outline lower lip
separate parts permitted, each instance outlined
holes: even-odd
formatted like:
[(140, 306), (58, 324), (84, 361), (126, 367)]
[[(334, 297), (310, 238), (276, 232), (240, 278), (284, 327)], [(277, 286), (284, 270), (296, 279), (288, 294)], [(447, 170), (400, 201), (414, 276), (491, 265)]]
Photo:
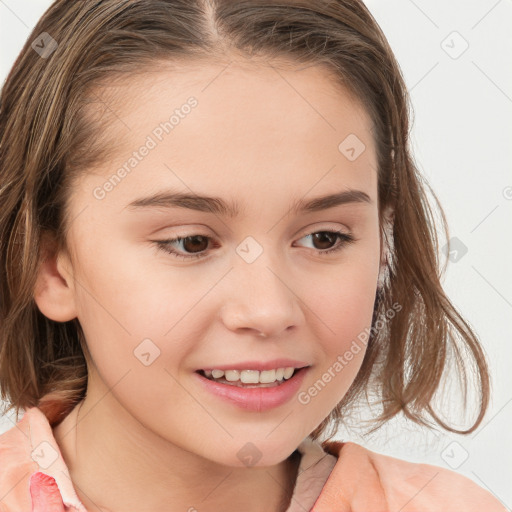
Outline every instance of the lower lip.
[(213, 394), (222, 398), (248, 411), (262, 412), (282, 405), (291, 399), (296, 394), (300, 387), (309, 368), (305, 367), (297, 371), (290, 379), (283, 381), (283, 383), (272, 387), (258, 388), (245, 388), (213, 381), (196, 372), (195, 374), (206, 389)]

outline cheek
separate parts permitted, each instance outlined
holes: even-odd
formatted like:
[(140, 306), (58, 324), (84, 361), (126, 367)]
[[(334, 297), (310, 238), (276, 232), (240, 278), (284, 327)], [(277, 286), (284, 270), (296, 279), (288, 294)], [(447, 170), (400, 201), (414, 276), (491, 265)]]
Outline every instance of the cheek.
[(376, 278), (372, 269), (366, 270), (360, 267), (354, 268), (348, 266), (339, 274), (339, 279), (334, 280), (327, 285), (323, 287), (323, 293), (317, 293), (313, 299), (318, 306), (318, 314), (326, 324), (327, 338), (330, 342), (330, 350), (340, 350), (363, 330), (371, 325), (376, 289)]
[[(117, 337), (129, 337), (133, 340), (155, 337), (160, 338), (173, 329), (179, 321), (193, 305), (200, 290), (190, 287), (190, 273), (166, 267), (164, 257), (152, 246), (140, 243), (136, 248), (132, 243), (118, 239), (114, 239), (112, 234), (102, 233), (98, 236), (98, 243), (95, 247), (94, 256), (88, 257), (87, 251), (82, 254), (80, 273), (78, 280), (83, 286), (76, 287), (79, 318), (96, 331), (113, 334)], [(93, 236), (89, 233), (85, 238)], [(204, 287), (207, 291), (207, 282)]]
[(312, 318), (316, 317), (315, 323), (326, 335), (321, 337), (326, 341), (329, 351), (340, 350), (364, 329), (371, 326), (376, 290), (379, 267), (379, 255), (378, 238), (358, 242), (345, 253), (341, 258), (331, 265), (325, 265), (320, 272), (311, 273), (305, 272), (299, 282), (301, 297), (309, 308)]
[[(326, 334), (322, 337), (326, 359), (325, 363), (328, 367), (336, 360), (347, 352), (352, 350), (353, 356), (348, 355), (347, 357), (354, 360), (353, 369), (357, 374), (357, 367), (361, 362), (367, 345), (361, 342), (363, 334), (371, 328), (375, 295), (375, 283), (364, 275), (360, 276), (355, 272), (350, 272), (345, 279), (341, 279), (339, 284), (332, 284), (330, 289), (323, 294), (317, 296), (319, 307), (319, 314), (326, 326), (323, 330)], [(353, 348), (355, 343), (359, 348)]]
[[(94, 300), (89, 300), (79, 319), (83, 329), (96, 374), (91, 381), (94, 389), (107, 392), (106, 388), (136, 417), (142, 417), (148, 411), (156, 411), (172, 397), (173, 407), (190, 406), (190, 400), (180, 384), (179, 364), (192, 348), (186, 343), (190, 338), (175, 333), (171, 329), (179, 319), (174, 320), (168, 315), (163, 315), (156, 324), (142, 315), (138, 318), (130, 318), (128, 314), (122, 326), (116, 319), (123, 316), (112, 307), (107, 311)], [(127, 304), (125, 299), (122, 304), (128, 308), (145, 307), (134, 298), (135, 304)], [(110, 304), (105, 300), (104, 305)]]
[[(367, 248), (356, 255), (356, 251), (341, 264), (337, 265), (335, 273), (331, 269), (330, 274), (316, 279), (314, 287), (311, 281), (306, 302), (310, 309), (308, 323), (316, 326), (315, 338), (319, 344), (319, 352), (321, 356), (315, 371), (304, 385), (303, 392), (298, 397), (298, 402), (306, 407), (313, 417), (326, 416), (341, 400), (352, 384), (361, 366), (366, 350), (368, 337), (371, 327), (376, 291), (376, 283), (378, 275), (378, 247)], [(305, 281), (301, 289), (305, 290)]]
[[(134, 248), (117, 241), (110, 244), (97, 245), (94, 259), (83, 258), (78, 281), (84, 286), (77, 286), (78, 319), (82, 325), (92, 359), (101, 379), (109, 388), (115, 386), (115, 392), (128, 407), (154, 407), (172, 395), (175, 402), (187, 402), (187, 395), (175, 379), (180, 380), (179, 367), (194, 349), (194, 340), (200, 339), (208, 319), (199, 313), (203, 305), (201, 298), (205, 296), (218, 278), (215, 274), (195, 280), (196, 284), (191, 287), (191, 271), (183, 272), (165, 265), (165, 257), (151, 248)], [(109, 240), (107, 235), (100, 240)]]

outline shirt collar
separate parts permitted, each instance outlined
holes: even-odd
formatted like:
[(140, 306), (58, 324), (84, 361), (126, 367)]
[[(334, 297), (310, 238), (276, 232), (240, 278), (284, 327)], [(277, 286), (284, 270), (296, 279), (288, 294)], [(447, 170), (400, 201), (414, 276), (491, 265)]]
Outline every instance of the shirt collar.
[(30, 442), (32, 450), (30, 456), (38, 466), (38, 471), (54, 478), (60, 492), (64, 505), (70, 509), (82, 512), (86, 512), (86, 509), (79, 499), (74, 488), (69, 472), (58, 445), (53, 434), (51, 427), (44, 413), (38, 407), (32, 407), (26, 410), (21, 421), (28, 423)]

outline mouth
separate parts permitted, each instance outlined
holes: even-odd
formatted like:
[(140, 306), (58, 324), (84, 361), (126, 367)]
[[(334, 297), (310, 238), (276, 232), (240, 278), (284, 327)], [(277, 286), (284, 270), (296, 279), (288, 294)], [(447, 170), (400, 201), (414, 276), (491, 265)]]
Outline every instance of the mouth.
[(292, 399), (300, 389), (311, 365), (299, 367), (289, 367), (285, 374), (286, 369), (262, 370), (234, 370), (226, 368), (225, 370), (205, 369), (196, 370), (195, 373), (203, 390), (210, 394), (247, 412), (256, 412), (261, 413), (284, 405)]
[(276, 387), (280, 386), (287, 381), (294, 378), (297, 374), (308, 366), (300, 368), (288, 367), (283, 367), (271, 370), (265, 370), (261, 371), (255, 370), (222, 370), (218, 369), (208, 370), (197, 370), (196, 373), (211, 381), (221, 384), (243, 388), (259, 388)]

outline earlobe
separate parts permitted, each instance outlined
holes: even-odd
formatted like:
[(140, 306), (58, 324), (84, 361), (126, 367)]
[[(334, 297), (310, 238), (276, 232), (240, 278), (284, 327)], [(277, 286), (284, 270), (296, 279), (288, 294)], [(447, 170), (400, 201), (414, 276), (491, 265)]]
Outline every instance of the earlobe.
[(41, 247), (41, 259), (39, 265), (36, 282), (34, 289), (34, 299), (41, 313), (50, 319), (59, 322), (65, 322), (77, 317), (76, 307), (72, 279), (71, 269), (69, 260), (65, 255), (57, 253), (55, 241), (46, 235), (42, 238)]

